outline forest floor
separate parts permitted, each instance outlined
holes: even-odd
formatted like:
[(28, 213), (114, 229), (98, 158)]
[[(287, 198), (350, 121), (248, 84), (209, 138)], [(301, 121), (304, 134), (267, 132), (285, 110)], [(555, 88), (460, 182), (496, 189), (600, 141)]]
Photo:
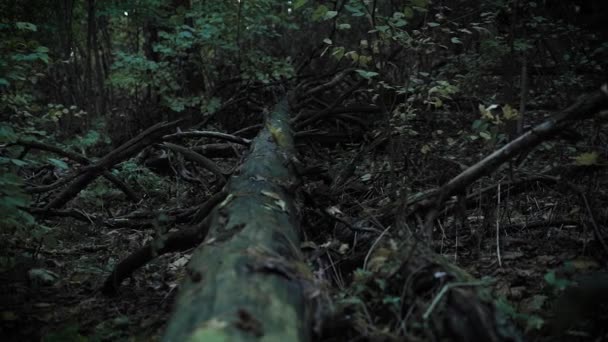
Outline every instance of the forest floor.
[[(117, 296), (107, 297), (100, 292), (101, 285), (116, 263), (154, 238), (154, 229), (128, 228), (115, 229), (66, 219), (45, 221), (45, 225), (53, 232), (53, 241), (41, 245), (33, 239), (25, 242), (3, 237), (9, 253), (17, 260), (13, 267), (0, 274), (2, 285), (1, 331), (4, 341), (42, 340), (47, 341), (111, 341), (118, 340), (149, 341), (161, 338), (191, 251), (164, 255), (143, 267), (121, 285)], [(558, 295), (551, 286), (572, 274), (585, 274), (603, 268), (597, 260), (602, 248), (595, 242), (593, 228), (586, 223), (585, 208), (574, 194), (556, 190), (555, 185), (535, 184), (518, 196), (500, 199), (498, 218), (483, 230), (483, 213), (475, 208), (465, 209), (465, 226), (457, 225), (458, 216), (444, 218), (443, 224), (433, 235), (432, 245), (435, 251), (478, 278), (492, 277), (493, 294), (506, 300), (517, 313), (512, 315), (529, 340), (552, 340), (551, 322), (562, 319), (555, 305)], [(481, 142), (468, 140), (470, 125), (476, 115), (460, 117), (457, 123), (448, 120), (443, 124), (420, 122), (416, 130), (425, 133), (407, 140), (407, 147), (400, 146), (399, 153), (416, 153), (421, 157), (398, 176), (409, 177), (412, 192), (427, 190), (440, 185), (444, 170), (452, 168), (446, 159), (470, 165), (492, 150)], [(385, 162), (388, 157), (386, 151), (374, 150), (364, 157), (351, 181), (337, 193), (325, 192), (328, 205), (336, 206), (355, 221), (380, 212), (392, 199), (386, 193), (394, 190)], [(304, 158), (309, 164), (322, 163), (333, 174), (337, 174), (358, 151), (355, 143), (336, 147), (319, 147), (315, 153), (305, 149)], [(589, 317), (586, 309), (568, 311), (567, 323), (578, 322), (560, 340), (597, 340), (606, 337), (606, 328), (598, 326), (601, 316)], [(557, 142), (553, 148), (537, 152), (528, 167), (530, 173), (572, 164), (578, 152), (572, 150), (569, 143)], [(319, 247), (337, 239), (330, 233), (321, 233), (321, 226), (335, 230), (339, 224), (317, 216), (305, 218), (303, 226), (308, 241)], [(140, 207), (159, 208), (159, 198), (147, 197), (146, 203), (132, 204), (122, 201), (105, 202), (108, 207), (92, 206), (82, 208), (102, 214), (106, 212), (128, 212)], [(602, 188), (608, 180), (604, 169), (571, 181), (585, 187)], [(333, 253), (341, 262), (358, 259), (368, 251), (355, 251), (355, 245)], [(502, 169), (487, 185), (508, 181), (508, 169)], [(321, 183), (313, 183), (305, 185), (305, 191), (324, 193)], [(315, 215), (313, 210), (303, 210), (303, 215)], [(433, 140), (432, 152), (423, 152)], [(350, 280), (349, 271), (344, 270), (344, 280)], [(336, 295), (341, 291), (337, 286), (333, 291)], [(538, 114), (538, 121), (545, 116)]]

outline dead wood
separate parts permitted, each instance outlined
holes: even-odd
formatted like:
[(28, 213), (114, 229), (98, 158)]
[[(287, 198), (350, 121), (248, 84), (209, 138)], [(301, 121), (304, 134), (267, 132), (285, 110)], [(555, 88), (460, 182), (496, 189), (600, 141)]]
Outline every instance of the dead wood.
[(195, 146), (190, 149), (208, 158), (228, 158), (239, 157), (243, 150), (241, 145), (230, 143), (220, 143), (218, 144), (207, 144), (200, 146)]
[(244, 138), (234, 135), (218, 132), (206, 131), (189, 131), (185, 132), (179, 132), (164, 136), (162, 140), (169, 141), (178, 140), (188, 138), (211, 138), (218, 139), (247, 146), (252, 142), (248, 139)]
[(106, 280), (101, 291), (106, 294), (115, 294), (121, 282), (128, 277), (139, 268), (159, 256), (168, 253), (186, 250), (196, 246), (201, 243), (207, 234), (209, 227), (209, 221), (207, 218), (214, 207), (218, 205), (226, 196), (225, 192), (220, 191), (214, 195), (197, 208), (196, 212), (189, 210), (181, 214), (191, 214), (186, 217), (195, 216), (191, 221), (195, 223), (188, 227), (161, 237), (141, 248), (130, 255), (116, 266), (111, 274)]
[[(80, 154), (48, 144), (20, 139), (15, 143), (30, 149), (38, 149), (54, 153), (85, 165), (91, 165), (91, 160)], [(104, 171), (102, 175), (124, 193), (131, 200), (135, 202), (139, 201), (139, 197), (135, 193), (126, 183), (122, 182), (119, 178), (108, 171)], [(38, 193), (50, 191), (63, 185), (70, 181), (70, 179), (66, 179), (66, 181), (59, 181), (48, 186), (31, 187), (26, 189), (26, 192), (31, 193)]]
[(208, 223), (204, 221), (201, 224), (189, 227), (162, 237), (157, 239), (131, 254), (117, 265), (111, 274), (106, 279), (101, 289), (102, 293), (109, 295), (116, 294), (120, 283), (138, 269), (157, 257), (167, 253), (182, 251), (189, 249), (199, 244), (204, 238), (207, 232), (208, 227)]
[(169, 323), (164, 340), (169, 341), (220, 339), (245, 341), (263, 339), (281, 341), (303, 341), (311, 339), (305, 285), (310, 277), (300, 251), (299, 233), (296, 218), (296, 210), (291, 196), (297, 181), (292, 167), (295, 151), (289, 126), (287, 102), (283, 100), (267, 118), (264, 128), (253, 141), (250, 154), (246, 160), (235, 172), (226, 186), (227, 198), (212, 211), (209, 234), (205, 242), (196, 249), (187, 267), (188, 277), (183, 281), (173, 316)]
[(108, 154), (99, 160), (81, 169), (79, 174), (71, 184), (61, 192), (45, 206), (44, 210), (55, 209), (61, 207), (78, 195), (78, 193), (97, 178), (101, 174), (112, 167), (116, 164), (125, 160), (136, 154), (162, 137), (169, 130), (175, 127), (181, 121), (175, 121), (168, 123), (160, 123), (152, 126)]
[(187, 148), (173, 143), (166, 142), (162, 144), (174, 152), (179, 152), (187, 158), (197, 163), (202, 167), (212, 172), (220, 180), (221, 184), (225, 184), (226, 180), (227, 173), (223, 171), (213, 162), (207, 158)]
[(343, 80), (347, 76), (356, 70), (353, 68), (348, 68), (339, 73), (333, 78), (329, 81), (313, 88), (309, 90), (303, 94), (302, 98), (308, 97), (316, 94), (335, 86)]
[(333, 103), (323, 110), (316, 113), (309, 117), (305, 118), (297, 117), (293, 119), (294, 125), (296, 129), (300, 129), (317, 121), (323, 119), (332, 113), (333, 110), (340, 105), (354, 92), (362, 86), (365, 82), (365, 80), (361, 80), (352, 86), (347, 90), (340, 95)]
[(462, 192), (465, 188), (478, 179), (493, 172), (502, 164), (521, 153), (532, 149), (544, 141), (549, 139), (570, 126), (574, 122), (586, 119), (608, 108), (608, 85), (603, 85), (600, 90), (581, 97), (571, 106), (530, 130), (465, 170), (442, 186), (433, 208), (427, 215), (425, 226), (426, 234), (430, 232), (439, 211), (446, 199), (456, 193)]

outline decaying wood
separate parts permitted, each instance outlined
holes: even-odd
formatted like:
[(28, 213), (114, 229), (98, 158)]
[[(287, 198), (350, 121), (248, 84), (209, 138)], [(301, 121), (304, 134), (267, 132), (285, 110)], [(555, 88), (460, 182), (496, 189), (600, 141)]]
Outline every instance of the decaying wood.
[[(432, 335), (437, 339), (449, 338), (461, 341), (520, 341), (521, 337), (496, 307), (483, 281), (478, 281), (434, 252), (424, 243), (412, 237), (396, 253), (396, 258), (402, 261), (401, 265), (390, 272), (398, 272), (415, 284), (420, 281), (422, 285), (412, 286), (410, 290), (415, 292), (403, 298), (415, 298), (421, 293), (435, 292), (434, 299), (427, 306), (422, 316), (423, 320), (433, 324)], [(445, 184), (438, 192), (434, 192), (435, 199), (434, 206), (427, 217), (425, 229), (429, 231), (439, 211), (448, 197), (461, 191), (474, 181), (492, 172), (502, 164), (514, 156), (537, 145), (541, 142), (551, 137), (575, 121), (590, 117), (608, 106), (608, 89), (604, 86), (601, 91), (580, 98), (578, 102), (549, 120), (542, 123), (464, 171)], [(411, 301), (418, 306), (417, 301)]]
[(330, 88), (335, 86), (343, 80), (347, 76), (356, 70), (353, 68), (348, 68), (339, 73), (332, 79), (330, 81), (317, 86), (307, 91), (301, 97), (303, 98), (307, 97), (312, 96)]
[(183, 155), (188, 159), (193, 161), (197, 163), (202, 167), (212, 172), (221, 182), (223, 185), (226, 181), (225, 177), (229, 173), (224, 172), (213, 162), (207, 158), (187, 148), (173, 143), (165, 142), (163, 145), (175, 152), (181, 153)]
[(56, 209), (61, 207), (75, 197), (83, 189), (97, 178), (101, 174), (112, 167), (116, 164), (129, 158), (161, 138), (169, 130), (175, 127), (180, 121), (175, 121), (170, 123), (160, 123), (152, 126), (108, 154), (96, 162), (84, 167), (70, 185), (61, 192), (44, 207), (45, 210)]
[(223, 140), (230, 142), (248, 146), (252, 142), (248, 139), (233, 135), (220, 132), (204, 131), (188, 131), (186, 132), (179, 132), (164, 136), (162, 140), (169, 141), (178, 140), (188, 138), (211, 138)]
[(300, 129), (317, 121), (322, 119), (331, 114), (334, 113), (333, 110), (340, 105), (354, 92), (361, 87), (362, 84), (365, 84), (363, 79), (352, 86), (346, 91), (339, 96), (333, 103), (326, 108), (306, 118), (302, 118), (298, 117), (293, 119), (296, 129)]
[(421, 243), (417, 243), (415, 239), (410, 239), (399, 251), (400, 259), (403, 263), (399, 270), (405, 277), (409, 277), (414, 285), (409, 289), (412, 303), (421, 303), (412, 299), (432, 291), (436, 293), (430, 303), (426, 303), (422, 317), (425, 323), (431, 323), (433, 327), (432, 334), (439, 340), (504, 342), (509, 341), (522, 341), (520, 334), (492, 299), (493, 297), (487, 286), (492, 283), (476, 279), (441, 256), (436, 253), (429, 247)]
[(230, 143), (220, 143), (218, 144), (207, 144), (205, 145), (192, 147), (192, 150), (208, 158), (225, 158), (240, 157), (242, 149), (241, 145), (234, 144)]
[(145, 246), (131, 254), (117, 265), (111, 274), (106, 279), (101, 290), (103, 294), (110, 295), (115, 294), (121, 282), (132, 274), (133, 272), (157, 257), (164, 254), (174, 252), (183, 251), (194, 247), (203, 240), (207, 232), (208, 224), (204, 220), (201, 224), (186, 228), (155, 240), (151, 243), (146, 244)]
[(608, 84), (602, 86), (600, 90), (581, 97), (571, 106), (535, 127), (486, 157), (474, 165), (468, 168), (442, 186), (440, 190), (433, 209), (428, 212), (425, 227), (425, 231), (429, 232), (437, 216), (439, 210), (447, 198), (454, 194), (462, 191), (473, 182), (481, 177), (494, 171), (502, 164), (521, 153), (530, 150), (567, 128), (575, 122), (586, 119), (608, 108)]
[(183, 214), (189, 217), (194, 216), (190, 221), (194, 223), (187, 228), (183, 228), (178, 231), (160, 237), (131, 254), (117, 265), (111, 274), (106, 279), (102, 288), (102, 292), (106, 294), (115, 294), (121, 282), (128, 277), (139, 268), (159, 256), (168, 253), (186, 250), (196, 246), (201, 243), (207, 234), (209, 227), (209, 221), (207, 218), (214, 207), (218, 205), (226, 196), (226, 192), (220, 191), (214, 195), (201, 205), (195, 210), (188, 210)]
[(297, 181), (292, 166), (295, 151), (289, 126), (287, 103), (284, 99), (267, 118), (265, 126), (252, 143), (252, 149), (247, 159), (233, 175), (225, 188), (228, 195), (224, 201), (215, 208), (209, 217), (211, 223), (208, 237), (195, 251), (187, 267), (187, 278), (183, 281), (175, 310), (164, 337), (164, 341), (207, 341), (214, 340), (237, 341), (261, 340), (276, 341), (305, 341), (310, 339), (310, 328), (304, 283), (310, 277), (299, 249), (299, 234), (292, 194)]
[[(30, 149), (32, 148), (52, 152), (85, 165), (91, 165), (91, 160), (80, 154), (51, 145), (42, 143), (35, 141), (31, 141), (19, 139), (16, 144)], [(104, 171), (102, 175), (124, 193), (131, 200), (135, 202), (139, 201), (139, 198), (132, 189), (109, 171)], [(53, 187), (39, 186), (41, 187), (33, 187), (25, 190), (29, 193), (37, 193), (49, 191), (56, 188), (68, 182), (57, 185), (54, 182)]]

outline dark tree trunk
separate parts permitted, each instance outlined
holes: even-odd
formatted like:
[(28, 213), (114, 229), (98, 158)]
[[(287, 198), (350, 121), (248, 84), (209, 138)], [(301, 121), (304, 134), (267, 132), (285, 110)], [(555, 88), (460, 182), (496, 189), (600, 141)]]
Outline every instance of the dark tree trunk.
[(176, 308), (165, 335), (164, 341), (207, 341), (211, 340), (240, 341), (268, 340), (283, 341), (310, 341), (310, 328), (305, 285), (311, 276), (300, 252), (299, 232), (292, 195), (296, 182), (292, 167), (295, 151), (288, 123), (287, 102), (283, 100), (267, 119), (265, 127), (254, 141), (248, 158), (226, 186), (228, 197), (211, 212), (211, 224), (208, 237), (194, 253), (187, 268), (187, 276), (181, 286)]

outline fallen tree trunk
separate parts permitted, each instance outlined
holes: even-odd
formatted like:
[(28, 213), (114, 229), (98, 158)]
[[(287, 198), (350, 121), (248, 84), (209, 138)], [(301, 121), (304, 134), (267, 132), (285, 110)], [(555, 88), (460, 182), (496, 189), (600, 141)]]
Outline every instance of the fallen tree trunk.
[(291, 196), (297, 181), (292, 165), (295, 160), (295, 150), (289, 126), (287, 101), (283, 100), (267, 118), (264, 128), (252, 143), (252, 149), (247, 159), (234, 173), (225, 188), (228, 195), (210, 214), (210, 229), (207, 238), (195, 251), (187, 267), (187, 275), (180, 288), (180, 294), (164, 338), (165, 341), (243, 341), (260, 339), (282, 341), (305, 341), (310, 339), (309, 316), (304, 285), (310, 277), (299, 248), (299, 234), (295, 210)]
[(424, 232), (428, 237), (430, 233), (441, 208), (447, 199), (454, 194), (462, 192), (472, 183), (485, 175), (492, 173), (504, 163), (521, 153), (531, 150), (541, 143), (547, 140), (575, 123), (589, 118), (608, 108), (608, 84), (604, 84), (599, 90), (582, 96), (572, 105), (528, 131), (509, 143), (495, 151), (474, 165), (469, 167), (443, 185), (436, 194), (435, 200), (431, 202), (431, 207), (426, 216)]

